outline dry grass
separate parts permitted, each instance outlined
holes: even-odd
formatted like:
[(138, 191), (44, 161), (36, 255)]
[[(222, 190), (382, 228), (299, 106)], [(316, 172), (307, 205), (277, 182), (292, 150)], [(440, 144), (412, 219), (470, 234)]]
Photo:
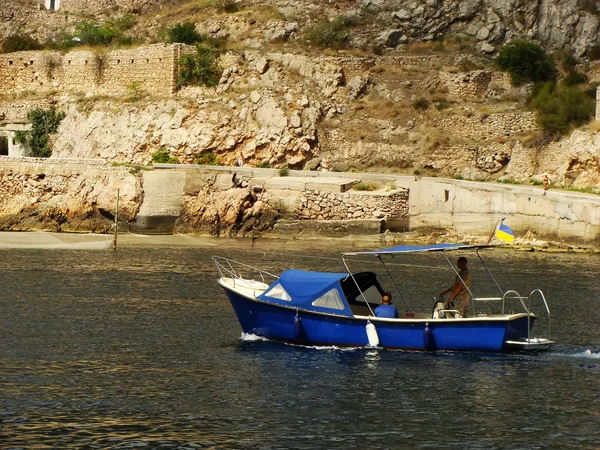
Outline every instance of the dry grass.
[(423, 136), (420, 142), (420, 147), (428, 154), (430, 154), (442, 147), (447, 147), (452, 144), (451, 140), (447, 133), (442, 132), (441, 130), (429, 128), (428, 130), (422, 129)]
[(371, 92), (364, 97), (355, 104), (353, 110), (353, 118), (367, 117), (369, 118), (387, 120), (394, 119), (398, 117), (400, 113), (401, 107), (392, 101), (391, 100), (383, 99), (376, 94)]
[(407, 44), (404, 47), (407, 54), (424, 55), (440, 53), (444, 51), (444, 46), (443, 42), (437, 41), (423, 41)]
[(600, 133), (600, 121), (593, 120), (580, 128), (583, 131), (594, 133)]

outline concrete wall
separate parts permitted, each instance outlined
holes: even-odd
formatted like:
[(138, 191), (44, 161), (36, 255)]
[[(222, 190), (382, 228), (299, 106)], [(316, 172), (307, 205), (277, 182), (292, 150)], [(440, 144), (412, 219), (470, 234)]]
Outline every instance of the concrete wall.
[(546, 196), (541, 188), (507, 185), (426, 178), (415, 181), (412, 177), (405, 180), (405, 185), (410, 188), (410, 228), (449, 228), (461, 233), (477, 235), (488, 235), (501, 218), (506, 218), (506, 223), (514, 230), (517, 237), (523, 237), (529, 230), (537, 236), (559, 241), (588, 244), (600, 244), (600, 196), (571, 193), (563, 191), (548, 191)]
[[(384, 185), (393, 185), (409, 189), (409, 229), (453, 229), (459, 233), (488, 236), (501, 218), (506, 218), (506, 223), (514, 230), (517, 237), (524, 237), (529, 230), (539, 238), (545, 238), (568, 243), (600, 246), (600, 196), (551, 190), (545, 195), (542, 188), (494, 183), (473, 182), (458, 180), (430, 178), (417, 178), (413, 176), (396, 176), (384, 174), (302, 171), (290, 170), (290, 176), (296, 177), (317, 178), (321, 177), (371, 181)], [(236, 172), (238, 176), (263, 178), (277, 175), (277, 169), (265, 169), (230, 167), (209, 167), (206, 172), (231, 173)]]

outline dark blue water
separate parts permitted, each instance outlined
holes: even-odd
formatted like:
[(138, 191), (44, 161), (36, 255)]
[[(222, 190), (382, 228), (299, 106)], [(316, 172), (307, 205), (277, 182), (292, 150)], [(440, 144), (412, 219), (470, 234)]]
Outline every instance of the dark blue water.
[[(215, 284), (215, 271), (209, 257), (217, 253), (276, 271), (288, 267), (341, 270), (336, 251), (282, 251), (276, 247), (258, 247), (254, 250), (212, 249), (123, 249), (116, 251), (4, 251), (0, 253), (0, 449), (86, 448), (114, 449), (133, 448), (326, 448), (600, 448), (600, 281), (600, 256), (596, 255), (487, 252), (488, 259), (500, 282), (525, 293), (540, 286), (548, 297), (553, 315), (551, 334), (560, 343), (548, 353), (531, 355), (420, 353), (366, 349), (349, 350), (303, 348), (241, 337), (240, 327), (224, 295)], [(392, 268), (403, 280), (420, 286), (405, 290), (414, 308), (430, 309), (432, 296), (454, 278), (436, 257), (419, 255), (394, 259)], [(472, 265), (474, 284), (483, 291), (484, 273)]]

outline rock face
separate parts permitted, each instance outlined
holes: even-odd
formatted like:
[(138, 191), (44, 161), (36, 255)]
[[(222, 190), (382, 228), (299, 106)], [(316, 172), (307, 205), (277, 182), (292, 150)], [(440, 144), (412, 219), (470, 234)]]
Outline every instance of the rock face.
[[(323, 17), (328, 17), (341, 13), (355, 15), (368, 8), (377, 25), (352, 36), (357, 43), (378, 42), (389, 47), (416, 41), (431, 41), (444, 35), (461, 33), (476, 39), (482, 52), (493, 52), (494, 46), (516, 37), (534, 39), (553, 49), (571, 48), (578, 55), (583, 55), (589, 47), (599, 43), (598, 14), (594, 12), (595, 2), (582, 2), (578, 0), (468, 0), (464, 1), (418, 0), (359, 0), (344, 2), (292, 2), (285, 0), (269, 0), (268, 5), (284, 16), (301, 18), (302, 20), (282, 20), (277, 14), (265, 19), (251, 15), (207, 14), (206, 18), (197, 24), (198, 31), (213, 37), (229, 36), (233, 40), (241, 41), (248, 48), (260, 48), (271, 42), (291, 40), (301, 36), (300, 22), (310, 24)], [(80, 20), (92, 16), (100, 19), (129, 12), (142, 14), (167, 8), (174, 3), (167, 0), (62, 0), (60, 12), (54, 13), (36, 7), (38, 3), (13, 0), (4, 0), (0, 12), (0, 38), (16, 32), (36, 35), (43, 40), (55, 31), (69, 29)], [(245, 0), (242, 5), (246, 9), (265, 7), (265, 2), (257, 0)], [(157, 18), (152, 18), (143, 28), (158, 28)]]
[(41, 161), (37, 164), (28, 163), (19, 163), (14, 161), (0, 161), (0, 230), (29, 230), (105, 232), (112, 226), (116, 205), (116, 192), (120, 189), (120, 200), (119, 217), (125, 221), (131, 220), (135, 217), (141, 201), (141, 184), (138, 176), (130, 174), (127, 169), (85, 164), (54, 164)]
[[(262, 232), (272, 228), (279, 215), (263, 198), (263, 194), (250, 187), (246, 183), (236, 184), (232, 182), (217, 183), (219, 177), (208, 178), (208, 182), (187, 189), (183, 202), (182, 213), (175, 225), (175, 232), (193, 234), (209, 234), (215, 236), (255, 236)], [(220, 177), (232, 179), (229, 175)]]
[(523, 148), (520, 144), (513, 149), (511, 160), (507, 167), (507, 176), (523, 181), (534, 179), (541, 181), (545, 173), (549, 176), (551, 183), (561, 186), (579, 188), (594, 188), (600, 192), (600, 134), (587, 131), (575, 131), (569, 138), (549, 145), (543, 149)]
[(548, 47), (557, 49), (572, 48), (578, 56), (583, 55), (589, 47), (598, 43), (598, 15), (580, 8), (581, 3), (576, 0), (560, 0), (556, 1), (538, 0), (483, 0), (449, 1), (425, 0), (421, 1), (402, 0), (394, 2), (385, 2), (394, 5), (396, 9), (390, 15), (393, 29), (397, 30), (411, 40), (431, 40), (438, 36), (450, 33), (462, 32), (480, 41), (480, 48), (485, 49), (490, 45), (496, 45), (517, 37), (538, 40)]

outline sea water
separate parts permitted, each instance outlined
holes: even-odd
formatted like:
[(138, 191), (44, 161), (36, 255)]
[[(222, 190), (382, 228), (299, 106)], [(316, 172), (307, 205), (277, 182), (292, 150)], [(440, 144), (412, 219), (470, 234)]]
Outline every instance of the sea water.
[[(217, 253), (276, 273), (288, 267), (337, 271), (343, 269), (338, 251), (283, 251), (282, 246), (237, 250), (229, 246), (223, 249), (125, 248), (115, 251), (18, 250), (0, 251), (0, 449), (83, 448), (87, 449), (162, 448), (284, 449), (377, 448), (600, 448), (600, 256), (587, 254), (560, 254), (495, 251), (482, 252), (503, 289), (515, 289), (525, 296), (535, 288), (543, 289), (552, 312), (550, 337), (559, 343), (550, 351), (536, 354), (426, 353), (368, 349), (308, 348), (277, 343), (250, 335), (243, 335), (230, 304), (216, 282), (217, 271), (209, 258)], [(394, 257), (388, 263), (412, 310), (430, 311), (434, 295), (451, 284), (454, 276), (440, 254)], [(494, 296), (496, 287), (474, 255), (470, 260), (474, 292)], [(350, 258), (350, 267), (380, 271), (371, 259)], [(531, 306), (540, 318), (535, 330), (545, 336), (545, 319), (539, 304)], [(407, 308), (397, 294), (393, 302), (401, 309)], [(478, 312), (492, 312), (493, 305), (484, 305)], [(382, 281), (391, 291), (393, 286), (383, 277)]]

